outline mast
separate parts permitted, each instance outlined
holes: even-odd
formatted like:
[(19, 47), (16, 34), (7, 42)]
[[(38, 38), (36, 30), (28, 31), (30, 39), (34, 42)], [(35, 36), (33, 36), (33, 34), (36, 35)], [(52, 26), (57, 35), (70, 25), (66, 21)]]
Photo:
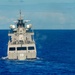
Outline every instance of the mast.
[(25, 27), (25, 22), (24, 24), (23, 19), (21, 13), (21, 9), (19, 14), (20, 14), (19, 20), (18, 18), (17, 28), (20, 27)]
[(20, 21), (22, 18), (21, 13), (21, 9), (20, 12)]

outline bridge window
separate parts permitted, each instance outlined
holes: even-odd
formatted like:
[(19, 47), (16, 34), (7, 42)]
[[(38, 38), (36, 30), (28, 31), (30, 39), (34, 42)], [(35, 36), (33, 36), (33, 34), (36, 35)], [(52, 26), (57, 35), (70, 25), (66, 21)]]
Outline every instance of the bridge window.
[(28, 47), (28, 50), (34, 50), (34, 49), (33, 45), (32, 47)]
[(25, 47), (17, 47), (17, 50), (27, 50), (27, 48)]
[(10, 46), (9, 51), (15, 51), (15, 47), (11, 47)]

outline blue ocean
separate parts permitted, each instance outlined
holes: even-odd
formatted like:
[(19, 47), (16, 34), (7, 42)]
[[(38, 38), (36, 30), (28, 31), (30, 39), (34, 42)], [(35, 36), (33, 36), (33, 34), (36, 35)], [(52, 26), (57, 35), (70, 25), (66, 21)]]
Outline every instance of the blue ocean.
[(75, 30), (34, 30), (35, 35), (34, 36), (35, 42), (36, 40), (37, 54), (37, 59), (35, 60), (27, 60), (23, 61), (13, 60), (2, 59), (2, 57), (6, 57), (7, 55), (7, 46), (9, 45), (7, 45), (9, 37), (8, 38), (8, 34), (9, 30), (0, 30), (0, 75), (75, 75)]

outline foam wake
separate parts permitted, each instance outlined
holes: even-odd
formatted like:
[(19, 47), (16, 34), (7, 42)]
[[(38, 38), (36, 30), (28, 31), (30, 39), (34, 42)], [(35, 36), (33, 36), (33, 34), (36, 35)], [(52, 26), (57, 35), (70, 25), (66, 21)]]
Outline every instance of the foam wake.
[(5, 57), (0, 58), (4, 60), (8, 58), (7, 56)]

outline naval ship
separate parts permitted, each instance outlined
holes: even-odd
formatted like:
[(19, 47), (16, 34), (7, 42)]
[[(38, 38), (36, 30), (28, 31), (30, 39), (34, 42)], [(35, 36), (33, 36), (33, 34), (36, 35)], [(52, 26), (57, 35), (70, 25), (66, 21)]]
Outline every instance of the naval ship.
[(32, 59), (36, 59), (36, 47), (34, 39), (34, 33), (32, 29), (32, 24), (27, 24), (27, 25), (25, 24), (29, 22), (29, 20), (23, 20), (21, 13), (20, 11), (20, 16), (18, 20), (16, 21), (16, 25), (10, 25), (10, 32), (8, 33), (9, 39), (8, 44), (7, 57), (8, 59), (12, 59), (15, 60), (13, 59), (21, 60)]

